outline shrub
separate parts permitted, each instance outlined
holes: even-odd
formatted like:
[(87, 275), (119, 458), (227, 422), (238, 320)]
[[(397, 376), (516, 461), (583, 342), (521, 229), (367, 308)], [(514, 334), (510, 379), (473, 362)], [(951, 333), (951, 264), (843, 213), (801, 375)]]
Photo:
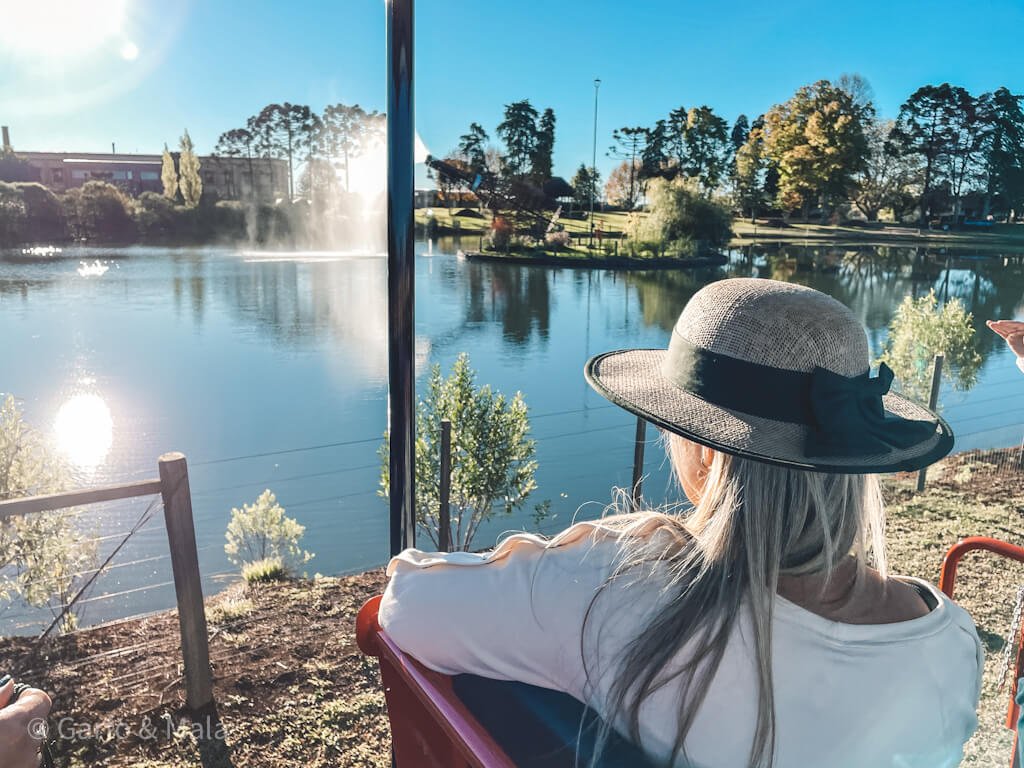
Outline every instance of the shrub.
[[(450, 540), (454, 549), (468, 550), (479, 525), (495, 516), (497, 503), (506, 515), (521, 507), (536, 486), (534, 475), (536, 468), (534, 441), (527, 438), (529, 427), (526, 404), (519, 392), (510, 400), (486, 387), (474, 387), (475, 373), (470, 366), (468, 355), (464, 353), (458, 357), (448, 378), (442, 378), (438, 364), (432, 368), (425, 398), (418, 403), (416, 421), (415, 473), (417, 522), (435, 544), (439, 544), (440, 422), (446, 418), (452, 423), (450, 509), (452, 531)], [(387, 434), (381, 449), (381, 495), (387, 497), (389, 488), (388, 438)], [(538, 516), (543, 517), (544, 507), (537, 507)]]
[(15, 185), (20, 191), (25, 204), (26, 216), (23, 227), (22, 241), (33, 242), (51, 242), (57, 240), (63, 240), (66, 236), (66, 225), (63, 208), (60, 201), (52, 191), (38, 183), (25, 183)]
[(23, 195), (16, 185), (0, 182), (0, 247), (9, 247), (22, 242), (24, 227), (27, 216), (26, 208)]
[(628, 236), (633, 240), (640, 241), (669, 242), (687, 240), (700, 247), (710, 248), (724, 246), (732, 236), (731, 225), (732, 218), (729, 209), (717, 201), (706, 199), (695, 189), (691, 181), (677, 180), (671, 182), (660, 179), (650, 181), (648, 188), (649, 216), (630, 215), (626, 227)]
[(163, 195), (148, 191), (142, 193), (133, 203), (132, 212), (140, 237), (144, 240), (152, 242), (164, 240), (173, 236), (179, 227), (179, 223), (174, 202)]
[(268, 583), (288, 579), (289, 572), (280, 557), (271, 557), (252, 562), (244, 563), (241, 569), (242, 577), (247, 584)]
[[(251, 599), (233, 596), (228, 596), (219, 599), (215, 602), (207, 606), (205, 610), (207, 621), (212, 624), (223, 624), (243, 617), (251, 613), (254, 607)], [(252, 583), (247, 578), (247, 582)]]
[[(79, 574), (94, 567), (96, 549), (94, 540), (87, 539), (75, 524), (75, 520), (68, 510), (56, 510), (35, 514), (9, 517), (0, 521), (0, 601), (18, 598), (35, 607), (48, 606), (55, 616), (62, 616), (58, 625), (62, 631), (72, 630), (77, 624), (76, 615), (66, 608), (78, 586)], [(25, 423), (13, 397), (9, 396), (0, 405), (0, 500), (57, 492), (64, 488), (67, 470), (56, 458), (48, 453), (39, 435)]]
[(62, 197), (62, 203), (71, 234), (77, 238), (107, 242), (128, 242), (134, 239), (137, 233), (135, 224), (130, 215), (131, 203), (121, 190), (109, 183), (98, 181), (89, 181), (80, 188), (70, 190)]
[(899, 306), (889, 328), (889, 334), (877, 363), (885, 362), (895, 373), (900, 389), (906, 396), (927, 403), (930, 392), (934, 356), (944, 354), (943, 376), (957, 389), (966, 391), (975, 385), (982, 359), (975, 347), (971, 313), (967, 312), (960, 300), (953, 298), (940, 307), (933, 290), (916, 300), (908, 294)]
[(491, 225), (491, 230), (486, 239), (486, 246), (495, 250), (502, 250), (508, 247), (511, 243), (513, 232), (513, 228), (510, 222), (504, 216), (495, 216)]
[(301, 549), (299, 543), (306, 528), (295, 520), (286, 516), (284, 508), (278, 503), (274, 494), (268, 489), (263, 492), (253, 504), (244, 504), (241, 509), (233, 508), (227, 529), (225, 551), (229, 560), (234, 564), (243, 567), (248, 564), (271, 560), (279, 562), (283, 571), (290, 572), (293, 567), (308, 562), (314, 555)]
[(567, 231), (561, 230), (546, 233), (545, 239), (545, 246), (558, 250), (568, 249), (571, 245), (571, 236)]

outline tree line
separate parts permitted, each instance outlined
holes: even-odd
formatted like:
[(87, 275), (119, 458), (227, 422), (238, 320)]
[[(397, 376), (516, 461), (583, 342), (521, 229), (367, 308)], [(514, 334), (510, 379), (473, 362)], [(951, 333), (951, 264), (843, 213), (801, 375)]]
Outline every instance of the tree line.
[[(294, 200), (297, 191), (309, 197), (325, 196), (337, 191), (336, 184), (343, 183), (345, 193), (351, 191), (351, 162), (384, 141), (386, 123), (384, 114), (373, 110), (367, 111), (358, 105), (332, 104), (318, 114), (308, 106), (286, 102), (269, 104), (246, 120), (244, 127), (233, 128), (219, 135), (214, 151), (215, 155), (249, 158), (251, 175), (253, 159), (281, 159), (287, 161), (289, 198)], [(300, 163), (303, 168), (302, 176), (296, 180), (296, 168)]]
[[(963, 88), (947, 84), (922, 86), (906, 99), (894, 120), (879, 117), (868, 83), (859, 75), (844, 75), (834, 82), (824, 79), (798, 89), (791, 98), (752, 120), (741, 114), (731, 126), (709, 106), (679, 107), (651, 126), (626, 126), (613, 131), (609, 156), (623, 160), (610, 175), (605, 190), (610, 202), (632, 210), (642, 199), (649, 179), (689, 178), (705, 196), (729, 196), (735, 209), (752, 216), (772, 210), (787, 214), (856, 215), (875, 221), (887, 209), (896, 221), (915, 215), (923, 223), (947, 213), (959, 218), (969, 197), (974, 216), (998, 215), (1013, 220), (1024, 206), (1024, 115), (1020, 97), (1004, 87), (975, 96)], [(587, 181), (588, 169), (582, 165), (576, 180)]]

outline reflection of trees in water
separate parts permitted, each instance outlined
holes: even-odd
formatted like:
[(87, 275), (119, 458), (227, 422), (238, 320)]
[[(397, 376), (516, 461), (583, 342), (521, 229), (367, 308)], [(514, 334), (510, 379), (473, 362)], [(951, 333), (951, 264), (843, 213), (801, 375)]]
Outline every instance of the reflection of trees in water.
[(685, 305), (697, 290), (707, 284), (725, 276), (721, 270), (659, 270), (646, 272), (628, 272), (626, 278), (628, 286), (635, 288), (644, 325), (658, 327), (666, 331), (672, 331), (680, 313)]
[(194, 323), (198, 326), (202, 326), (206, 297), (206, 284), (205, 271), (207, 267), (207, 261), (201, 253), (196, 251), (174, 251), (171, 256), (171, 261), (173, 265), (172, 293), (176, 310), (180, 312), (186, 285), (187, 285)]
[(501, 322), (504, 339), (520, 346), (527, 344), (536, 332), (539, 339), (546, 342), (550, 333), (551, 291), (548, 278), (553, 272), (547, 268), (527, 267), (494, 263), (484, 264), (471, 262), (466, 264), (468, 294), (466, 301), (466, 321), (470, 323)]

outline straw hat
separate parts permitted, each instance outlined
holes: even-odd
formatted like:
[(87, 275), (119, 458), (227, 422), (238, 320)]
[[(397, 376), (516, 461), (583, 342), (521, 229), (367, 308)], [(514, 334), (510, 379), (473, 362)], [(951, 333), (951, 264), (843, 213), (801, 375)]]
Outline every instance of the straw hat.
[(723, 452), (772, 464), (814, 471), (845, 473), (873, 473), (921, 469), (950, 452), (954, 437), (947, 423), (925, 407), (889, 390), (893, 374), (883, 363), (877, 377), (871, 378), (868, 342), (861, 324), (846, 306), (821, 292), (802, 286), (764, 279), (737, 278), (714, 282), (697, 292), (685, 307), (674, 328), (668, 349), (619, 350), (598, 355), (586, 362), (585, 375), (590, 385), (606, 398), (662, 428)]

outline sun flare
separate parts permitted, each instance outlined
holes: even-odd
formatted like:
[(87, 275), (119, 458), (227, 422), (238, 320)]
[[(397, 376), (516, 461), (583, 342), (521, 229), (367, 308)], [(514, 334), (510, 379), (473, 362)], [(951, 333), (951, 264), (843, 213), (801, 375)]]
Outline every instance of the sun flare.
[(10, 51), (54, 57), (77, 55), (96, 49), (121, 32), (125, 19), (127, 0), (14, 0), (4, 4), (3, 17), (0, 27), (0, 48)]
[(105, 401), (98, 395), (90, 393), (79, 393), (71, 397), (61, 405), (56, 415), (55, 430), (58, 449), (76, 468), (87, 471), (92, 471), (103, 463), (111, 447), (113, 426), (111, 413)]

